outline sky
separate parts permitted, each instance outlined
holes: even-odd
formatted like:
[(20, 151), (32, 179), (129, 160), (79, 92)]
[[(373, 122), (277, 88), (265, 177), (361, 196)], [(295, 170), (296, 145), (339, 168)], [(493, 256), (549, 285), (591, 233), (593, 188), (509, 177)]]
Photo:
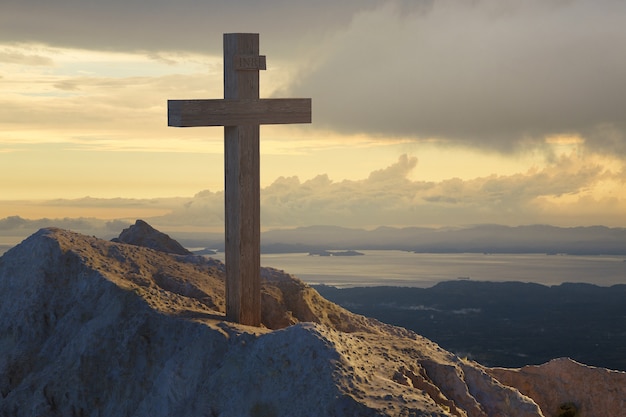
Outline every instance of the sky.
[(488, 223), (626, 227), (626, 2), (619, 0), (319, 0), (166, 1), (1, 0), (0, 21), (0, 217), (118, 219), (151, 218), (169, 228), (220, 228), (223, 224), (223, 128), (167, 128), (167, 99), (222, 98), (222, 33), (238, 32), (260, 33), (260, 54), (267, 56), (267, 70), (261, 72), (261, 97), (312, 97), (312, 125), (261, 126), (262, 227), (266, 229), (324, 224), (370, 228), (378, 226), (452, 226)]

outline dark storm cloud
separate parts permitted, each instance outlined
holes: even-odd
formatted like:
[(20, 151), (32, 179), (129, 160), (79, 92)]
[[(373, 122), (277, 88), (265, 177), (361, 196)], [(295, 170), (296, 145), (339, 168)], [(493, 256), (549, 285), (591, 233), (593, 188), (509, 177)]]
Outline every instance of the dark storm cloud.
[(507, 151), (543, 142), (545, 135), (576, 134), (584, 136), (591, 150), (626, 155), (626, 84), (622, 81), (626, 70), (626, 3), (610, 1), (573, 1), (563, 2), (501, 2), (477, 1), (464, 6), (459, 2), (437, 2), (431, 12), (398, 22), (381, 10), (374, 14), (363, 14), (354, 21), (349, 34), (328, 45), (334, 51), (323, 64), (303, 77), (291, 94), (315, 97), (316, 121), (346, 132), (358, 131), (388, 135), (443, 138), (469, 145)]
[(398, 0), (385, 2), (373, 0), (318, 1), (290, 0), (255, 1), (140, 0), (134, 1), (34, 0), (4, 0), (0, 17), (0, 42), (38, 42), (56, 46), (109, 50), (141, 51), (153, 57), (161, 52), (195, 52), (221, 54), (221, 32), (261, 32), (261, 52), (268, 55), (268, 62), (292, 60), (300, 76), (276, 95), (293, 95), (314, 98), (314, 124), (347, 133), (363, 132), (376, 135), (442, 139), (470, 146), (508, 152), (543, 143), (545, 135), (572, 134), (582, 135), (589, 150), (626, 156), (626, 84), (623, 79), (626, 72), (626, 2), (619, 0), (426, 0), (422, 1)]
[(221, 54), (221, 33), (232, 32), (259, 32), (263, 34), (262, 43), (271, 45), (279, 52), (286, 43), (292, 48), (302, 42), (312, 42), (337, 29), (347, 27), (355, 14), (374, 7), (380, 2), (373, 0), (348, 0), (340, 2), (330, 1), (276, 0), (268, 1), (246, 0), (241, 1), (223, 0), (198, 1), (194, 0), (144, 0), (134, 1), (118, 0), (96, 1), (74, 0), (45, 1), (35, 0), (4, 0), (0, 17), (0, 41), (19, 42), (41, 42), (57, 46), (76, 47), (90, 49), (156, 51), (190, 51)]

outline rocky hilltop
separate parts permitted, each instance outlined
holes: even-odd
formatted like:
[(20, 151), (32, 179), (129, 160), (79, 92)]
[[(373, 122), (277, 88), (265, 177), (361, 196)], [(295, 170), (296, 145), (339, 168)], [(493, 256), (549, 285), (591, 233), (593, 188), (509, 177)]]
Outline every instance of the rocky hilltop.
[(191, 252), (185, 248), (178, 242), (167, 235), (155, 229), (146, 222), (142, 220), (136, 220), (135, 224), (125, 229), (120, 233), (119, 237), (112, 240), (112, 241), (150, 248), (164, 252), (185, 255), (191, 254)]
[[(626, 374), (561, 362), (550, 363), (547, 368), (513, 370), (489, 369), (446, 352), (434, 343), (410, 331), (356, 315), (322, 298), (315, 290), (287, 273), (269, 268), (262, 269), (262, 328), (252, 328), (224, 321), (224, 266), (220, 262), (189, 254), (177, 254), (156, 245), (153, 249), (119, 241), (111, 242), (55, 228), (40, 230), (0, 257), (0, 416), (439, 416), (590, 416), (623, 415), (626, 392)], [(575, 378), (594, 385), (594, 391), (577, 390)]]

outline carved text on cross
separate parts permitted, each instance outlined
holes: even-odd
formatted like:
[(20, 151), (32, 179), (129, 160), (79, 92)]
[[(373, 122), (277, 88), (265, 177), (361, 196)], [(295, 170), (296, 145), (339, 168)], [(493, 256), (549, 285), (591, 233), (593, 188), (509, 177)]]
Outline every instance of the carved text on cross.
[(266, 70), (266, 58), (259, 55), (259, 34), (236, 34), (224, 34), (224, 99), (194, 100), (168, 100), (168, 125), (177, 127), (224, 126), (225, 172), (226, 258), (226, 287), (227, 319), (241, 323), (257, 326), (261, 323), (260, 292), (260, 207), (259, 126), (265, 124), (311, 123), (311, 99), (259, 99), (259, 70)]

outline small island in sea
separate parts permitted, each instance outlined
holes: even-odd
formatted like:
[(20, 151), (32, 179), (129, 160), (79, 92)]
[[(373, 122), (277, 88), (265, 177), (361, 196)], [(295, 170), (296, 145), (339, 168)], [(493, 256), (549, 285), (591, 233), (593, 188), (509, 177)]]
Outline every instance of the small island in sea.
[(199, 255), (215, 255), (217, 254), (217, 250), (206, 248), (202, 249), (193, 251), (194, 254)]
[(321, 250), (319, 251), (315, 251), (309, 252), (309, 256), (362, 256), (365, 254), (363, 253), (352, 250), (340, 251), (333, 251)]

